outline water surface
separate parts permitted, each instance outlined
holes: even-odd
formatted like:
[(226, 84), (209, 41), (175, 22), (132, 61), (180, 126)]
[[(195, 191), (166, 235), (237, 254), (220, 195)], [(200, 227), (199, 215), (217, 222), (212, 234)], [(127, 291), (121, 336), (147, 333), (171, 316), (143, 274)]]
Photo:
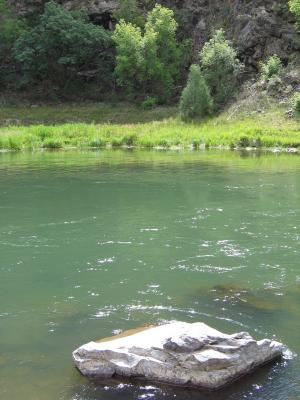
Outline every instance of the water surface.
[(285, 343), (294, 351), (300, 353), (299, 331), (300, 283), (300, 157), (293, 155), (265, 155), (218, 152), (188, 152), (104, 151), (100, 152), (71, 152), (0, 154), (0, 400), (83, 400), (152, 399), (233, 400), (249, 399), (282, 400), (300, 398), (300, 359), (273, 364), (218, 392), (196, 391), (129, 381), (93, 381), (82, 377), (72, 364), (71, 351), (83, 343), (143, 325), (159, 323), (169, 320), (202, 321), (226, 332), (246, 331), (258, 338), (274, 336)]

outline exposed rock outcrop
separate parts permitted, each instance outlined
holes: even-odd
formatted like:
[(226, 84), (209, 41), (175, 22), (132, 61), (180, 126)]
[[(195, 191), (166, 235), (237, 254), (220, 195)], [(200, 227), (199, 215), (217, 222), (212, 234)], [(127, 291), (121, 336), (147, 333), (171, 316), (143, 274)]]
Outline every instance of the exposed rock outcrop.
[(243, 332), (230, 335), (222, 333), (202, 323), (171, 322), (172, 323), (146, 329), (133, 334), (117, 336), (103, 341), (87, 343), (73, 352), (73, 358), (77, 367), (83, 375), (109, 378), (115, 375), (130, 377), (140, 377), (150, 380), (179, 385), (189, 385), (213, 389), (220, 387), (251, 371), (258, 366), (282, 355), (284, 347), (281, 343), (267, 339), (256, 341), (247, 333)]

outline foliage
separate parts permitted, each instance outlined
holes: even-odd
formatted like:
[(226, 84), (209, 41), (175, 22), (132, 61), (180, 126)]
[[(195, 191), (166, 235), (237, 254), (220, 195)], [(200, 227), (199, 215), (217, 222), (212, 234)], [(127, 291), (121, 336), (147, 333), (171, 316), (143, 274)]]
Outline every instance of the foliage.
[(119, 6), (113, 14), (114, 18), (118, 21), (124, 20), (126, 22), (138, 26), (142, 28), (145, 24), (145, 20), (139, 7), (137, 3), (137, 0), (120, 0)]
[(291, 103), (292, 109), (295, 114), (296, 115), (300, 115), (300, 92), (296, 92), (292, 97), (291, 99)]
[(289, 0), (289, 3), (290, 11), (295, 15), (297, 23), (300, 25), (300, 0)]
[(154, 79), (154, 92), (158, 94), (161, 99), (165, 100), (171, 97), (174, 86), (174, 82), (179, 78), (180, 68), (181, 50), (176, 39), (176, 32), (178, 25), (174, 18), (174, 12), (171, 10), (158, 4), (152, 10), (148, 15), (145, 27), (145, 36), (149, 32), (154, 32), (156, 36), (155, 44), (157, 48), (157, 60), (155, 64)]
[(20, 32), (22, 28), (22, 23), (18, 18), (14, 17), (5, 0), (0, 0), (0, 49), (7, 46), (11, 46), (11, 45)]
[(209, 90), (202, 74), (199, 66), (195, 65), (191, 65), (190, 71), (186, 87), (185, 88), (182, 93), (180, 103), (180, 114), (183, 119), (196, 118), (200, 118), (205, 116), (209, 114), (212, 108), (213, 102)]
[(148, 96), (142, 103), (141, 105), (144, 110), (152, 109), (156, 107), (158, 102), (158, 99), (155, 97)]
[(133, 95), (138, 93), (144, 96), (148, 94), (156, 95), (161, 101), (165, 101), (171, 97), (173, 90), (175, 80), (179, 77), (180, 48), (176, 40), (176, 34), (177, 24), (174, 18), (172, 11), (160, 5), (156, 5), (152, 11), (148, 14), (144, 34), (140, 28), (124, 21), (117, 24), (113, 37), (116, 45), (116, 66), (115, 70), (118, 84), (124, 87), (127, 93)]
[(98, 75), (102, 80), (107, 79), (108, 70), (111, 66), (110, 61), (109, 49), (110, 43), (110, 36), (103, 28), (95, 26), (87, 22), (85, 16), (81, 13), (73, 13), (65, 9), (61, 6), (51, 1), (46, 4), (44, 12), (40, 17), (38, 25), (30, 30), (22, 34), (15, 44), (15, 56), (21, 67), (23, 74), (23, 84), (30, 84), (37, 81), (42, 82), (48, 82), (52, 85), (56, 85), (60, 88), (66, 88), (71, 81), (85, 75), (85, 71), (96, 70)]
[(237, 81), (237, 76), (241, 65), (237, 58), (237, 54), (228, 40), (227, 41), (223, 30), (217, 30), (213, 36), (203, 47), (200, 53), (200, 63), (203, 74), (213, 97), (216, 109), (218, 109), (228, 101), (234, 91)]
[(18, 18), (14, 17), (5, 0), (0, 0), (0, 85), (9, 82), (9, 76), (12, 72), (14, 68), (13, 64), (12, 49), (14, 42), (19, 35), (25, 27), (22, 21)]
[(275, 54), (268, 59), (266, 63), (261, 63), (260, 65), (262, 78), (267, 81), (274, 76), (275, 76), (279, 74), (283, 67), (282, 63), (279, 57)]
[(117, 83), (125, 88), (128, 94), (133, 93), (134, 89), (144, 81), (143, 70), (144, 72), (145, 61), (143, 53), (143, 39), (141, 29), (130, 23), (126, 23), (125, 21), (121, 21), (116, 27), (113, 37), (113, 39), (116, 45), (116, 64), (115, 73), (117, 77)]

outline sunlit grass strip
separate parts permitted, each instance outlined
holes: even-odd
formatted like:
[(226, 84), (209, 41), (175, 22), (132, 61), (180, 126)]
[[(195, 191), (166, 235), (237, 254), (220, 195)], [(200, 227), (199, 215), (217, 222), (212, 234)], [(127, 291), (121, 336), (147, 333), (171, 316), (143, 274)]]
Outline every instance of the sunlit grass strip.
[(132, 146), (149, 148), (160, 147), (168, 148), (175, 146), (187, 147), (191, 146), (195, 148), (202, 147), (210, 148), (219, 146), (232, 148), (237, 147), (300, 147), (300, 122), (295, 120), (277, 121), (276, 124), (266, 118), (258, 120), (249, 117), (242, 120), (227, 121), (223, 118), (216, 118), (200, 123), (185, 123), (176, 118), (171, 118), (155, 122), (128, 124), (101, 124), (71, 123), (55, 125), (10, 126), (0, 128), (0, 149), (16, 150), (31, 149), (61, 149), (73, 147), (82, 148), (100, 148), (108, 146), (118, 147), (125, 146)]

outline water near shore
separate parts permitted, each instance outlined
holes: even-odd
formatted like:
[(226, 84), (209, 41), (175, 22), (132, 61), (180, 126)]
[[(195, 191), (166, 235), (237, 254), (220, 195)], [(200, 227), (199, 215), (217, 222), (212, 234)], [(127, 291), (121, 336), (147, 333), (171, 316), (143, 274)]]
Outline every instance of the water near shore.
[(212, 393), (161, 386), (142, 382), (90, 381), (79, 374), (72, 364), (71, 351), (83, 343), (143, 325), (177, 319), (190, 322), (201, 321), (226, 332), (248, 331), (257, 338), (275, 336), (294, 351), (300, 353), (299, 333), (300, 287), (300, 157), (296, 155), (243, 155), (227, 152), (126, 152), (113, 150), (98, 152), (60, 152), (0, 154), (0, 400), (94, 400), (143, 399), (242, 400), (294, 400), (300, 397), (300, 358), (268, 366), (219, 392)]

